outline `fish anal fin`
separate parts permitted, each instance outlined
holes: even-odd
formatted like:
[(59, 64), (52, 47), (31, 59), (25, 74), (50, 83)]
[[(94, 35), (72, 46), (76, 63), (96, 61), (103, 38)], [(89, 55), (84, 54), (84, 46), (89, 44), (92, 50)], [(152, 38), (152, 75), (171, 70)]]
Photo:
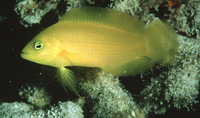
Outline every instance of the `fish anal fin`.
[(142, 57), (138, 57), (132, 60), (125, 63), (112, 65), (112, 66), (103, 67), (102, 69), (108, 72), (118, 76), (130, 76), (139, 74), (145, 72), (145, 71), (150, 69), (151, 67), (152, 69), (153, 63), (152, 59), (149, 58), (145, 56), (140, 56)]

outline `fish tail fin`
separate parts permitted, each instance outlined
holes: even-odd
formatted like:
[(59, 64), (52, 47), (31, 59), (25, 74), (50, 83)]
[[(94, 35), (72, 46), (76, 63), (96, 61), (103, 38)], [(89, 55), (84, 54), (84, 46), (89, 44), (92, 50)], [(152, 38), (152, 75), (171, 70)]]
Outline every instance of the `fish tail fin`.
[(75, 76), (73, 72), (73, 71), (70, 70), (65, 68), (66, 67), (60, 67), (62, 68), (58, 68), (57, 72), (58, 80), (60, 84), (64, 89), (67, 93), (68, 92), (67, 88), (70, 90), (79, 97), (81, 97), (77, 91), (76, 84)]
[(154, 19), (150, 24), (148, 28), (146, 29), (145, 34), (145, 46), (147, 50), (147, 56), (154, 60), (156, 63), (163, 64), (168, 64), (172, 62), (177, 52), (178, 46), (177, 38), (177, 34), (175, 32), (172, 27), (171, 27), (167, 24), (162, 22), (158, 19)]

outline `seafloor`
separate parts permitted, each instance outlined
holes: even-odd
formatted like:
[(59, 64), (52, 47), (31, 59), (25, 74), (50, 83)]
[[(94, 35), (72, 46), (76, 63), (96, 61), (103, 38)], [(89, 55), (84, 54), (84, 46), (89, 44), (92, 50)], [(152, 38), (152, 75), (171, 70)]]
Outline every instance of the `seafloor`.
[[(174, 117), (179, 118), (192, 118), (199, 117), (200, 113), (199, 100), (200, 60), (200, 0), (153, 0), (149, 1), (145, 0), (15, 0), (1, 0), (0, 5), (0, 14), (1, 58), (0, 101), (0, 118), (47, 118), (84, 118), (96, 117), (101, 118), (170, 118)], [(56, 70), (52, 67), (44, 66), (23, 60), (20, 55), (22, 49), (34, 36), (47, 27), (57, 22), (60, 17), (66, 12), (75, 7), (82, 7), (85, 6), (92, 6), (107, 7), (133, 15), (148, 25), (154, 18), (159, 18), (171, 25), (178, 35), (179, 48), (176, 60), (173, 64), (166, 66), (162, 66), (157, 64), (149, 71), (136, 76), (128, 77), (117, 77), (111, 74), (105, 72), (97, 68), (90, 68), (76, 67), (72, 68), (76, 75), (78, 83), (78, 90), (82, 97), (81, 99), (72, 93), (66, 93), (58, 83), (56, 77)]]

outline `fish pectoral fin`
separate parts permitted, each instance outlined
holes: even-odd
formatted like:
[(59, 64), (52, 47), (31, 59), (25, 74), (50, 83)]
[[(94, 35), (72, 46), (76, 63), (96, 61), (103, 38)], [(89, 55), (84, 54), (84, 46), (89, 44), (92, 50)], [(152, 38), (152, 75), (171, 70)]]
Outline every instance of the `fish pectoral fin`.
[(130, 76), (145, 72), (147, 70), (151, 68), (152, 68), (153, 64), (153, 60), (151, 58), (144, 56), (139, 56), (141, 57), (136, 57), (136, 58), (130, 61), (120, 64), (115, 64), (111, 66), (107, 66), (102, 68), (104, 70), (112, 74), (119, 76)]
[(58, 68), (57, 72), (58, 80), (60, 84), (64, 89), (66, 92), (68, 91), (67, 88), (70, 90), (79, 97), (81, 97), (77, 91), (76, 84), (75, 76), (73, 72), (73, 71), (70, 70), (64, 67), (60, 67), (62, 68)]

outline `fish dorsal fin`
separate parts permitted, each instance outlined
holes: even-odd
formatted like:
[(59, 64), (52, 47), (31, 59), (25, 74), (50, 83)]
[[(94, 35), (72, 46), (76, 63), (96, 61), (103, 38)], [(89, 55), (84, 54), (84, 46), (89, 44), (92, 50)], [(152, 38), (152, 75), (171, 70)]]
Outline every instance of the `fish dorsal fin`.
[(145, 26), (143, 22), (132, 16), (128, 14), (126, 14), (122, 12), (107, 8), (93, 7), (82, 7), (78, 8), (74, 8), (62, 16), (59, 22), (79, 22), (94, 23), (101, 24), (109, 26), (114, 27), (128, 31), (136, 33), (139, 32), (137, 33), (143, 32), (143, 31), (145, 28)]

